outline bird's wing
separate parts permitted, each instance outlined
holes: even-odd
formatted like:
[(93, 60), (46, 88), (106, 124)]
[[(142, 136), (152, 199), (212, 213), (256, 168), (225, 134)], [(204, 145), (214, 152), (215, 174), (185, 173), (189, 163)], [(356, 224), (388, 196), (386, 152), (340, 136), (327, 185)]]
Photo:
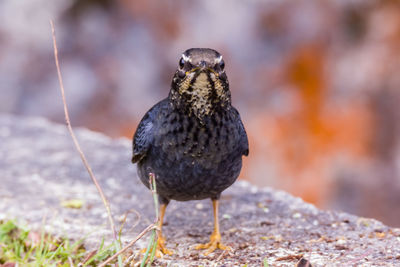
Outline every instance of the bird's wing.
[(240, 141), (242, 151), (243, 155), (248, 156), (249, 152), (249, 146), (247, 134), (241, 119), (240, 116), (239, 112), (233, 107), (232, 107), (237, 116), (238, 122), (239, 131)]
[(154, 137), (154, 128), (156, 121), (155, 117), (156, 117), (161, 108), (165, 105), (166, 101), (164, 100), (158, 103), (149, 110), (142, 119), (139, 124), (133, 138), (133, 150), (132, 163), (136, 163), (145, 157), (147, 152), (150, 147)]

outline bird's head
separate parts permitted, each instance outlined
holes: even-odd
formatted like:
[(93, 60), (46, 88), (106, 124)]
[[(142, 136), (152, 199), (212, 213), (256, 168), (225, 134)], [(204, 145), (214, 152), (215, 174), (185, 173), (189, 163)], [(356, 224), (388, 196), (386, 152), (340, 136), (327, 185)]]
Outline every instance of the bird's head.
[(192, 48), (185, 51), (179, 61), (178, 68), (173, 78), (170, 95), (171, 103), (177, 107), (182, 108), (201, 119), (203, 117), (211, 114), (219, 108), (230, 108), (231, 99), (227, 77), (224, 69), (225, 65), (222, 55), (213, 49), (203, 48)]

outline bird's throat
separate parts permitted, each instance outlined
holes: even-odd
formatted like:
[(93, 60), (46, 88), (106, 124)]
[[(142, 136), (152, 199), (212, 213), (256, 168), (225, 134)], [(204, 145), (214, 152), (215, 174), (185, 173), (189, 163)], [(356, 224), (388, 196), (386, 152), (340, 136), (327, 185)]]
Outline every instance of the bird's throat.
[(226, 107), (230, 102), (230, 95), (227, 93), (218, 77), (213, 73), (203, 71), (203, 72), (189, 74), (182, 82), (175, 87), (172, 88), (170, 96), (171, 101), (174, 102), (176, 107), (183, 108), (185, 113), (196, 116), (200, 120), (206, 116), (210, 116), (220, 107)]
[[(213, 84), (207, 74), (202, 72), (196, 77), (195, 77), (193, 82), (190, 86), (189, 90), (186, 90), (186, 97), (187, 95), (186, 101), (188, 105), (189, 111), (193, 113), (195, 116), (200, 118), (206, 115), (210, 115), (213, 109), (212, 96), (213, 90), (214, 92)], [(182, 90), (180, 93), (184, 93)]]

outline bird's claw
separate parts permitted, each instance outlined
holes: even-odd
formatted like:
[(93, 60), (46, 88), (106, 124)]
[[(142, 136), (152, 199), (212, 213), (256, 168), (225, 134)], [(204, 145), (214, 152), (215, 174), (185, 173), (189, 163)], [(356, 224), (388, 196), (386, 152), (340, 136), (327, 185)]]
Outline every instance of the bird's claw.
[[(172, 255), (173, 253), (172, 251), (167, 249), (165, 246), (165, 239), (162, 235), (160, 238), (159, 236), (156, 252), (156, 257), (160, 258), (164, 255)], [(158, 253), (158, 257), (157, 255)]]
[(221, 235), (219, 234), (215, 234), (213, 233), (210, 238), (210, 242), (204, 244), (200, 244), (195, 247), (195, 249), (207, 249), (205, 253), (203, 254), (206, 256), (215, 251), (217, 248), (223, 250), (232, 250), (232, 248), (228, 246), (223, 245), (221, 242)]
[[(169, 250), (165, 247), (165, 238), (162, 236), (160, 236), (157, 241), (156, 252), (155, 250), (155, 255), (157, 258), (161, 258), (165, 255), (172, 255), (173, 253), (173, 251)], [(141, 252), (142, 253), (144, 254), (146, 251), (146, 249), (142, 249)], [(150, 252), (151, 254), (151, 251)]]

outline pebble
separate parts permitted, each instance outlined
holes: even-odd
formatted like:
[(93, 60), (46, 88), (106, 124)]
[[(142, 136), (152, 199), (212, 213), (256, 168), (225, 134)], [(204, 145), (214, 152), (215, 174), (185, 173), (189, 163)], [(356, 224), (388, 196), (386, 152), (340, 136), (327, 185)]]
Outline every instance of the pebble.
[(292, 217), (295, 218), (300, 218), (302, 215), (300, 213), (296, 212), (297, 213), (294, 213)]

